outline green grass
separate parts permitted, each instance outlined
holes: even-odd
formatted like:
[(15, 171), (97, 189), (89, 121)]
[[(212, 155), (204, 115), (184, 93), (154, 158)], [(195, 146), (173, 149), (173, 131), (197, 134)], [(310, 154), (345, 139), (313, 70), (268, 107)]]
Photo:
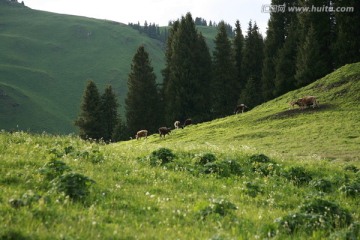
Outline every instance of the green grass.
[[(76, 131), (73, 123), (79, 112), (82, 95), (88, 80), (94, 80), (101, 92), (107, 84), (111, 84), (118, 95), (121, 106), (120, 110), (123, 117), (124, 101), (127, 90), (127, 80), (133, 56), (140, 45), (144, 45), (149, 54), (158, 82), (162, 81), (161, 71), (164, 67), (164, 47), (161, 42), (154, 40), (124, 24), (109, 21), (38, 11), (1, 2), (0, 7), (1, 22), (0, 29), (0, 90), (8, 96), (5, 100), (0, 97), (0, 121), (1, 129), (11, 130), (16, 129), (63, 134), (71, 133)], [(202, 28), (201, 31), (207, 31), (208, 42), (211, 42), (216, 33), (216, 28)]]
[[(0, 132), (0, 239), (208, 239), (357, 239), (360, 235), (360, 211), (359, 204), (360, 180), (359, 109), (360, 63), (345, 66), (313, 84), (283, 96), (240, 115), (233, 116), (176, 130), (164, 139), (154, 134), (145, 139), (108, 144), (85, 142), (74, 136), (35, 135), (22, 132)], [(303, 110), (289, 109), (288, 101), (308, 94), (316, 95), (320, 101), (320, 108)], [(169, 163), (161, 164), (160, 154), (172, 157)], [(67, 189), (77, 197), (64, 196), (60, 189)], [(83, 179), (92, 179), (96, 184), (82, 185)], [(79, 176), (79, 180), (70, 185), (71, 176)], [(170, 149), (171, 153), (167, 150), (156, 151), (162, 148)]]

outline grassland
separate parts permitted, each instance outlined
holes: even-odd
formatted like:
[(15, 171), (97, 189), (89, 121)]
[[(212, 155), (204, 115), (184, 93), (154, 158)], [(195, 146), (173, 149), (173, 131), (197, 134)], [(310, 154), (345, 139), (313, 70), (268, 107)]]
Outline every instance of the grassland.
[[(240, 115), (236, 115), (174, 131), (163, 140), (156, 133), (146, 139), (109, 144), (85, 142), (74, 136), (31, 135), (23, 132), (0, 132), (0, 190), (0, 239), (358, 239), (360, 235), (360, 164), (359, 160), (360, 146), (359, 109), (360, 63), (344, 66), (333, 73), (306, 87), (292, 92)], [(316, 95), (320, 101), (320, 108), (302, 110), (289, 108), (288, 101), (308, 94)]]
[[(121, 106), (120, 112), (123, 112), (123, 103), (127, 90), (127, 79), (133, 57), (139, 45), (144, 45), (149, 54), (158, 82), (162, 82), (161, 70), (164, 66), (164, 47), (162, 43), (138, 32), (125, 24), (109, 21), (37, 11), (20, 5), (9, 5), (0, 1), (0, 14), (1, 18), (0, 31), (0, 121), (1, 129), (12, 130), (22, 130), (40, 133), (44, 131), (55, 134), (68, 134), (76, 131), (73, 122), (79, 112), (79, 108), (86, 82), (91, 79), (96, 82), (101, 92), (107, 84), (111, 84), (118, 95)], [(216, 28), (203, 28), (210, 44), (216, 32)]]

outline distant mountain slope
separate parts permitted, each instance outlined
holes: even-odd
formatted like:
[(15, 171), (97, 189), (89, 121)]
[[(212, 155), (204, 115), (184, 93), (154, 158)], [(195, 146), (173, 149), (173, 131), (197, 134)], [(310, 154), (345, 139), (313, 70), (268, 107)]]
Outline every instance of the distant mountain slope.
[(127, 90), (126, 82), (132, 58), (138, 47), (143, 44), (149, 53), (159, 82), (161, 80), (160, 71), (164, 66), (163, 47), (161, 42), (152, 39), (123, 24), (108, 21), (56, 14), (34, 10), (24, 7), (8, 5), (0, 2), (0, 95), (0, 129), (21, 129), (41, 132), (45, 130), (54, 133), (69, 133), (75, 131), (73, 121), (79, 111), (82, 94), (88, 80), (92, 79), (97, 83), (101, 92), (106, 84), (111, 84), (119, 95), (121, 102), (124, 98)]
[[(241, 151), (260, 152), (280, 158), (285, 158), (289, 160), (298, 159), (359, 160), (360, 146), (360, 62), (344, 66), (321, 79), (303, 88), (288, 93), (280, 97), (259, 106), (244, 113), (230, 116), (205, 123), (193, 125), (184, 129), (176, 130), (164, 140), (159, 138), (158, 134), (149, 137), (146, 143), (146, 148), (153, 149), (160, 145), (171, 148), (188, 149), (213, 149), (227, 153), (233, 151)], [(307, 95), (315, 95), (320, 102), (320, 108), (309, 108), (302, 110), (297, 107), (293, 108), (289, 105), (290, 101), (300, 98)], [(126, 145), (140, 145), (144, 148), (144, 143), (140, 141), (132, 141), (120, 143)]]

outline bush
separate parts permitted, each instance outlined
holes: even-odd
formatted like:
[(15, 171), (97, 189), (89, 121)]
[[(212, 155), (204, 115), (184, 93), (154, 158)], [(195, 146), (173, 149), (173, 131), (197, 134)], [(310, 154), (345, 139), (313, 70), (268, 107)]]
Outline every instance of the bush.
[(311, 174), (306, 171), (303, 167), (291, 167), (291, 168), (287, 170), (283, 173), (284, 177), (293, 183), (294, 185), (299, 186), (306, 184), (308, 184), (312, 179), (312, 178)]
[(47, 163), (41, 168), (39, 169), (39, 173), (43, 175), (44, 175), (47, 180), (51, 180), (57, 177), (62, 175), (64, 172), (72, 170), (65, 164), (65, 163), (59, 160), (52, 160)]
[(348, 165), (344, 167), (345, 172), (346, 171), (350, 171), (356, 173), (360, 170), (355, 166), (353, 165)]
[(157, 150), (152, 152), (150, 156), (150, 164), (153, 166), (159, 165), (163, 165), (170, 162), (176, 157), (170, 149), (165, 148), (161, 148)]
[(203, 166), (204, 165), (208, 163), (214, 162), (216, 159), (215, 155), (211, 153), (204, 153), (206, 154), (201, 154), (197, 156), (194, 158), (195, 164), (198, 164)]
[(259, 193), (262, 193), (262, 191), (259, 185), (255, 184), (251, 182), (245, 182), (245, 188), (244, 190), (246, 194), (252, 197), (256, 197)]
[(81, 200), (88, 196), (90, 192), (89, 189), (91, 185), (95, 183), (93, 180), (83, 175), (76, 173), (67, 173), (65, 174), (60, 176), (52, 181), (53, 188), (58, 192), (62, 192), (67, 196), (74, 200)]
[(208, 174), (216, 174), (221, 177), (228, 177), (232, 175), (242, 175), (243, 172), (239, 163), (233, 160), (224, 160), (222, 161), (210, 162), (204, 165), (203, 168), (203, 173)]
[(198, 213), (201, 219), (205, 219), (208, 215), (213, 214), (215, 214), (223, 217), (229, 214), (233, 211), (237, 209), (236, 205), (232, 203), (231, 202), (221, 198), (222, 199), (210, 199), (210, 204), (209, 204), (201, 209), (200, 210)]
[(314, 187), (316, 190), (321, 191), (327, 193), (331, 192), (332, 190), (332, 183), (330, 181), (323, 179), (316, 179), (318, 180), (313, 180), (310, 182), (310, 186)]
[(273, 162), (270, 159), (270, 158), (263, 154), (256, 154), (251, 156), (250, 155), (249, 162), (252, 163), (256, 162), (259, 163), (268, 163)]
[(311, 202), (304, 205), (300, 208), (300, 212), (293, 214), (288, 215), (282, 218), (279, 222), (279, 230), (285, 233), (292, 234), (298, 230), (303, 230), (310, 235), (313, 231), (322, 230), (326, 232), (331, 231), (335, 229), (342, 228), (349, 226), (352, 222), (352, 218), (349, 212), (336, 204), (322, 199), (316, 199)]
[(356, 181), (354, 181), (354, 182), (342, 185), (339, 190), (348, 197), (359, 197), (360, 195), (360, 182)]

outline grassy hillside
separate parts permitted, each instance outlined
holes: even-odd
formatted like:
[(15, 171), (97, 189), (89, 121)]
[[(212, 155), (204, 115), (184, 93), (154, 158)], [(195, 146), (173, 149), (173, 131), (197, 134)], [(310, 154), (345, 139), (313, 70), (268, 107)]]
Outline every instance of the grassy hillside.
[(3, 97), (0, 106), (1, 117), (0, 124), (2, 129), (16, 129), (17, 124), (22, 130), (41, 131), (46, 131), (54, 133), (68, 133), (74, 131), (73, 122), (78, 113), (82, 94), (88, 80), (92, 79), (97, 83), (101, 91), (106, 84), (112, 84), (122, 102), (127, 89), (126, 82), (132, 58), (138, 47), (143, 44), (150, 55), (156, 73), (160, 81), (160, 71), (164, 63), (162, 44), (141, 34), (125, 25), (113, 22), (73, 16), (62, 15), (32, 10), (28, 8), (7, 5), (1, 2), (0, 7), (1, 22), (0, 29), (0, 87)]
[[(20, 129), (34, 132), (69, 133), (76, 131), (73, 122), (78, 113), (83, 91), (89, 79), (95, 80), (101, 92), (107, 84), (111, 84), (119, 96), (119, 101), (124, 108), (123, 101), (126, 95), (127, 87), (127, 79), (132, 59), (139, 45), (144, 45), (150, 56), (158, 82), (162, 81), (161, 71), (164, 67), (164, 59), (163, 44), (139, 32), (124, 24), (108, 21), (36, 11), (20, 5), (9, 5), (0, 0), (0, 14), (1, 18), (0, 31), (0, 90), (2, 94), (0, 98), (0, 128), (9, 130)], [(199, 29), (204, 32), (208, 43), (212, 46), (217, 29), (202, 27)]]
[[(360, 164), (359, 160), (360, 146), (359, 109), (360, 63), (345, 66), (305, 88), (292, 92), (240, 115), (232, 116), (174, 131), (163, 140), (157, 134), (141, 140), (135, 140), (107, 145), (87, 142), (73, 136), (30, 135), (22, 132), (0, 133), (0, 239), (358, 239), (360, 235)], [(318, 96), (321, 106), (317, 109), (289, 109), (288, 101), (309, 94)]]

